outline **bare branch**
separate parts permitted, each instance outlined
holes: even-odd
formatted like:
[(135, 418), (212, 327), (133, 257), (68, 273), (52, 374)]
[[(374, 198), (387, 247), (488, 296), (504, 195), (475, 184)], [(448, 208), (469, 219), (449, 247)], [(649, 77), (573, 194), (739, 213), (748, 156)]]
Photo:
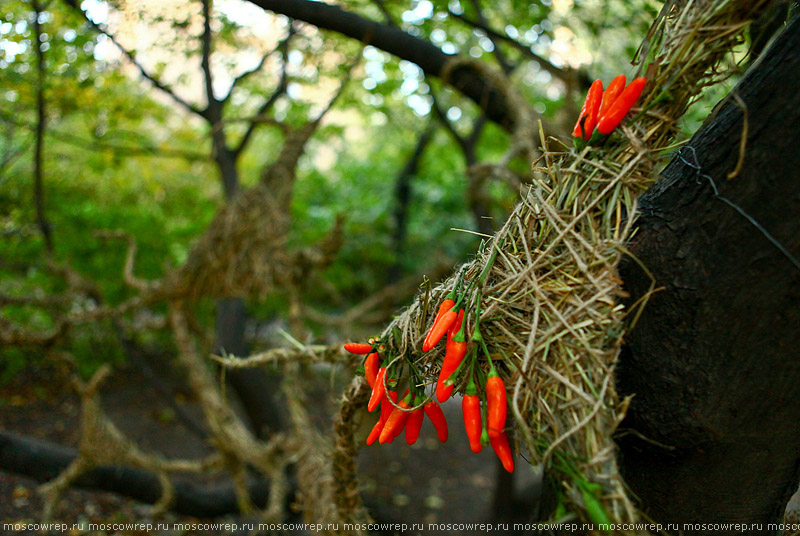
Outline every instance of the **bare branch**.
[[(140, 155), (162, 158), (181, 158), (191, 161), (207, 161), (209, 156), (205, 153), (178, 149), (165, 149), (147, 145), (139, 146), (132, 146), (106, 142), (99, 142), (95, 139), (82, 138), (72, 133), (63, 133), (48, 127), (45, 133), (46, 136), (72, 146), (92, 151), (113, 151), (116, 157)], [(36, 128), (34, 123), (30, 123), (19, 119), (17, 115), (13, 115), (0, 110), (0, 121), (10, 125), (22, 127), (33, 130)], [(0, 161), (0, 177), (5, 168), (10, 164), (12, 160), (24, 152), (24, 148), (16, 150), (9, 149)]]
[(349, 83), (352, 73), (353, 68), (361, 61), (361, 53), (359, 53), (347, 67), (345, 74), (342, 78), (338, 89), (328, 103), (326, 107), (317, 117), (314, 121), (315, 123), (319, 123), (323, 118), (332, 108), (343, 93)]
[(451, 121), (447, 118), (446, 113), (442, 108), (440, 103), (434, 92), (432, 90), (430, 94), (432, 98), (432, 108), (435, 114), (445, 128), (451, 135), (464, 152), (466, 153), (468, 145), (468, 140), (462, 136), (455, 128)]
[(3, 153), (0, 157), (0, 183), (2, 183), (3, 177), (6, 171), (13, 165), (14, 161), (24, 154), (27, 150), (29, 144), (23, 144), (21, 143), (16, 147), (13, 142), (16, 124), (12, 122), (8, 121), (6, 131), (4, 136), (5, 140)]
[[(363, 324), (373, 322), (383, 322), (391, 318), (398, 303), (413, 295), (419, 286), (420, 278), (418, 274), (412, 274), (382, 288), (378, 291), (346, 310), (336, 314), (327, 314), (319, 311), (307, 305), (303, 306), (303, 315), (311, 320), (325, 325), (338, 327), (351, 325), (355, 323)], [(429, 272), (430, 278), (437, 279), (447, 274), (453, 266), (452, 259), (437, 259), (437, 263)]]
[(409, 206), (412, 196), (412, 185), (414, 178), (418, 173), (419, 166), (426, 148), (432, 139), (438, 123), (431, 116), (426, 127), (419, 136), (413, 150), (403, 167), (395, 177), (394, 194), (395, 198), (393, 211), (394, 227), (392, 235), (392, 248), (396, 258), (387, 271), (387, 282), (396, 282), (402, 274), (402, 265), (403, 251), (405, 246), (408, 223)]
[(334, 5), (306, 0), (248, 0), (262, 8), (313, 24), (319, 28), (335, 31), (416, 64), (428, 75), (441, 78), (485, 110), (487, 117), (509, 130), (513, 130), (517, 117), (507, 101), (502, 88), (498, 88), (470, 63), (460, 62), (454, 66), (458, 56), (445, 53), (427, 40), (413, 36), (394, 26), (370, 20)]
[(480, 136), (486, 123), (486, 114), (481, 114), (474, 122), (472, 126), (472, 130), (467, 139), (467, 144), (471, 147), (475, 147)]
[(379, 9), (384, 16), (386, 24), (393, 26), (398, 26), (392, 15), (388, 10), (383, 0), (371, 0)]
[(235, 88), (249, 77), (258, 72), (263, 68), (267, 61), (273, 54), (279, 50), (283, 42), (281, 41), (273, 49), (265, 52), (258, 64), (253, 68), (243, 72), (236, 77), (234, 79), (227, 94), (220, 100), (224, 103), (228, 101)]
[(262, 176), (262, 181), (272, 181), (276, 177), (281, 177), (280, 182), (284, 182), (283, 187), (288, 187), (287, 178), (295, 176), (295, 169), (308, 141), (316, 131), (325, 115), (334, 105), (345, 89), (349, 81), (353, 68), (361, 60), (361, 53), (349, 64), (345, 75), (341, 77), (340, 86), (327, 105), (316, 117), (304, 125), (297, 128), (289, 128), (282, 150), (277, 160), (268, 166)]
[(47, 252), (52, 253), (53, 247), (51, 227), (45, 216), (43, 174), (43, 163), (44, 137), (46, 129), (46, 104), (44, 89), (46, 72), (41, 25), (39, 19), (42, 12), (42, 7), (39, 0), (33, 0), (34, 16), (33, 26), (36, 40), (35, 47), (37, 62), (37, 78), (36, 89), (37, 111), (37, 120), (35, 132), (35, 146), (33, 158), (34, 176), (34, 200), (36, 212), (36, 220), (44, 240)]
[(331, 346), (317, 345), (306, 345), (302, 348), (276, 348), (260, 353), (244, 357), (229, 356), (210, 356), (213, 360), (230, 369), (241, 368), (250, 368), (272, 363), (301, 363), (305, 364), (322, 363), (340, 364), (352, 366), (354, 362), (340, 345)]
[(95, 233), (95, 237), (107, 239), (124, 239), (128, 244), (125, 263), (123, 270), (123, 281), (130, 287), (139, 291), (150, 291), (154, 283), (139, 278), (134, 275), (135, 259), (138, 247), (135, 239), (123, 231), (118, 230), (114, 231), (103, 231)]
[(513, 39), (510, 37), (491, 28), (483, 21), (475, 21), (455, 12), (448, 10), (449, 15), (460, 20), (466, 24), (482, 31), (490, 38), (504, 41), (520, 51), (528, 57), (538, 63), (544, 70), (562, 80), (569, 80), (573, 75), (573, 69), (566, 69), (560, 68), (554, 65), (548, 60), (533, 52), (530, 47)]
[(214, 116), (214, 123), (221, 117), (221, 108), (218, 101), (213, 94), (213, 78), (210, 65), (210, 60), (212, 40), (210, 5), (210, 0), (202, 0), (203, 24), (203, 32), (201, 36), (201, 49), (202, 47), (201, 64), (202, 70), (204, 75), (205, 89), (207, 100), (207, 110), (208, 114)]
[(121, 45), (113, 34), (112, 34), (102, 26), (94, 22), (80, 7), (77, 0), (65, 0), (66, 3), (80, 13), (91, 27), (93, 27), (96, 31), (109, 38), (114, 44), (139, 71), (141, 75), (151, 82), (155, 87), (165, 93), (177, 103), (189, 111), (204, 118), (205, 112), (182, 98), (170, 87), (146, 70), (135, 58), (134, 54)]
[[(488, 34), (488, 37), (493, 45), (493, 53), (501, 69), (508, 75), (517, 67), (509, 62), (504, 53), (497, 44), (497, 37), (492, 34)], [(483, 25), (488, 26), (480, 4), (479, 0), (472, 0), (472, 5), (475, 10), (478, 21)]]
[(288, 35), (277, 45), (276, 50), (280, 50), (283, 62), (279, 82), (275, 90), (272, 94), (262, 105), (259, 109), (236, 148), (232, 150), (237, 157), (246, 147), (255, 131), (258, 126), (264, 122), (262, 119), (274, 105), (277, 100), (285, 93), (288, 85), (288, 53), (289, 43), (295, 32), (294, 24), (290, 24)]

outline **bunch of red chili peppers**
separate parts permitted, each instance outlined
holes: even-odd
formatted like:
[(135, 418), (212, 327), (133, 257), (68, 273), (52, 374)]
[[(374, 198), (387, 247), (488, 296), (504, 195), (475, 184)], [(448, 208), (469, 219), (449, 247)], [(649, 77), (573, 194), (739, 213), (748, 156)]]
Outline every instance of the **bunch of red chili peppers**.
[[(461, 299), (457, 299), (457, 285), (442, 303), (422, 347), (423, 351), (431, 350), (446, 333), (446, 352), (436, 385), (436, 399), (442, 403), (451, 396), (457, 376), (461, 370), (468, 370), (462, 402), (462, 409), (465, 427), (471, 450), (477, 453), (481, 451), (483, 446), (491, 445), (506, 470), (513, 473), (514, 463), (506, 431), (507, 401), (505, 384), (495, 367), (480, 330), (480, 293), (478, 293), (475, 311), (475, 326), (472, 332), (470, 348), (466, 340), (465, 332), (466, 326), (465, 311), (460, 305)], [(476, 365), (479, 345), (488, 359), (489, 369), (486, 374)], [(483, 397), (478, 395), (481, 386)]]
[(428, 401), (422, 388), (419, 373), (410, 362), (413, 379), (409, 382), (409, 386), (401, 398), (395, 389), (400, 380), (393, 375), (398, 369), (386, 356), (381, 361), (381, 355), (387, 349), (377, 339), (371, 339), (369, 344), (348, 343), (343, 346), (348, 352), (367, 356), (363, 364), (364, 373), (368, 383), (372, 390), (367, 409), (371, 412), (380, 407), (380, 416), (366, 440), (368, 446), (378, 440), (380, 444), (390, 443), (405, 430), (406, 440), (410, 446), (418, 440), (425, 414), (429, 417), (435, 428), (440, 441), (445, 442), (448, 438), (448, 429), (445, 417), (438, 403), (432, 400)]
[(646, 78), (636, 78), (626, 88), (626, 78), (623, 74), (613, 79), (605, 91), (601, 80), (595, 80), (589, 90), (573, 131), (573, 140), (576, 147), (580, 149), (584, 144), (595, 145), (601, 145), (619, 124), (641, 95), (646, 83)]
[[(461, 372), (467, 371), (462, 407), (465, 427), (471, 450), (479, 453), (484, 446), (492, 445), (506, 471), (513, 472), (514, 463), (508, 437), (505, 431), (507, 411), (506, 388), (494, 365), (480, 331), (480, 292), (477, 293), (474, 328), (469, 346), (466, 337), (466, 313), (462, 303), (470, 291), (460, 293), (461, 284), (460, 280), (441, 304), (422, 346), (423, 352), (430, 350), (446, 337), (446, 351), (435, 389), (435, 399), (442, 403), (451, 396)], [(363, 366), (366, 379), (373, 390), (367, 408), (371, 412), (381, 405), (380, 417), (366, 440), (368, 446), (377, 440), (382, 444), (393, 441), (405, 427), (407, 444), (413, 444), (418, 438), (424, 415), (428, 416), (436, 429), (440, 441), (445, 442), (448, 437), (447, 423), (439, 404), (425, 395), (422, 376), (410, 359), (406, 359), (411, 375), (409, 387), (401, 398), (396, 390), (399, 380), (397, 361), (379, 357), (386, 347), (372, 338), (369, 344), (349, 343), (344, 346), (346, 350), (355, 354), (366, 355)], [(478, 347), (483, 350), (489, 365), (488, 373), (477, 365)], [(482, 283), (491, 262), (475, 282)]]

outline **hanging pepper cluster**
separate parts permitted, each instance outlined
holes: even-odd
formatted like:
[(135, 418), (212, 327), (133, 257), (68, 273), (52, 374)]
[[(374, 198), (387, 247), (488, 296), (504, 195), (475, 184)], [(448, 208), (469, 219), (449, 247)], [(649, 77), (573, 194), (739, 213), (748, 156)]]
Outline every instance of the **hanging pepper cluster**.
[[(478, 278), (474, 279), (467, 289), (463, 288), (463, 273), (454, 287), (441, 304), (422, 345), (422, 352), (427, 352), (435, 348), (444, 337), (446, 341), (445, 355), (439, 370), (435, 388), (429, 396), (425, 394), (426, 376), (409, 357), (404, 355), (391, 358), (380, 340), (371, 338), (369, 344), (347, 343), (344, 347), (348, 352), (366, 356), (363, 365), (364, 374), (372, 390), (367, 408), (370, 413), (380, 407), (380, 415), (366, 441), (369, 446), (377, 440), (380, 444), (391, 443), (405, 428), (407, 444), (416, 443), (425, 414), (435, 426), (440, 442), (448, 439), (447, 423), (439, 404), (451, 397), (456, 385), (464, 385), (462, 405), (464, 424), (471, 450), (477, 453), (485, 446), (491, 445), (506, 470), (513, 473), (514, 462), (506, 428), (507, 406), (506, 387), (496, 368), (480, 330), (480, 315), (481, 287), (496, 254), (496, 250)], [(470, 309), (474, 312), (474, 325), (469, 342), (466, 335)], [(469, 308), (465, 304), (472, 295), (475, 307)], [(398, 387), (407, 382), (407, 387), (400, 397)], [(485, 357), (485, 361), (478, 359), (481, 354)]]
[(380, 407), (379, 418), (365, 441), (369, 446), (377, 440), (381, 444), (390, 443), (405, 430), (406, 441), (410, 445), (414, 444), (419, 437), (425, 414), (430, 420), (436, 429), (439, 440), (444, 443), (448, 438), (448, 429), (445, 417), (440, 406), (434, 400), (429, 400), (419, 382), (420, 376), (414, 365), (410, 364), (414, 379), (408, 382), (408, 387), (400, 398), (396, 389), (400, 383), (400, 378), (394, 375), (401, 370), (387, 357), (386, 348), (378, 339), (370, 339), (370, 343), (346, 343), (344, 349), (353, 354), (366, 355), (363, 364), (364, 375), (372, 391), (367, 407), (368, 411), (372, 412)]
[(573, 131), (573, 140), (576, 147), (580, 149), (586, 144), (593, 145), (602, 145), (611, 133), (619, 124), (641, 95), (646, 83), (646, 78), (636, 78), (626, 88), (626, 78), (623, 74), (613, 79), (605, 91), (601, 80), (595, 80), (590, 87)]

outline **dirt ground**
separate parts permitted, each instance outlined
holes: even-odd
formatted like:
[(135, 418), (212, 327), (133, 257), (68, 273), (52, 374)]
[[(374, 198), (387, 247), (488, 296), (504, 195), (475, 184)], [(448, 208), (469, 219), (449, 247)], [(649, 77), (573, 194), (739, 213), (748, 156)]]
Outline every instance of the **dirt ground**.
[[(423, 534), (487, 534), (483, 531), (465, 531), (451, 525), (491, 521), (498, 466), (491, 448), (477, 454), (470, 452), (461, 421), (459, 400), (452, 400), (443, 406), (448, 419), (451, 439), (445, 444), (440, 444), (430, 423), (426, 419), (419, 442), (409, 447), (401, 436), (391, 445), (372, 445), (361, 449), (358, 460), (359, 477), (365, 502), (373, 506), (373, 514), (381, 521), (424, 525)], [(163, 363), (156, 371), (163, 384), (161, 390), (154, 389), (142, 371), (130, 365), (117, 370), (102, 390), (105, 411), (129, 437), (143, 448), (170, 457), (200, 457), (212, 451), (201, 434), (186, 423), (187, 418), (202, 426), (201, 411), (179, 378)], [(51, 370), (32, 370), (17, 376), (14, 382), (0, 387), (0, 429), (74, 448), (78, 442), (79, 403), (66, 379)], [(258, 517), (228, 516), (211, 520), (197, 519), (170, 513), (155, 519), (150, 506), (106, 492), (71, 489), (63, 499), (55, 521), (83, 526), (66, 532), (75, 536), (86, 534), (146, 535), (144, 531), (88, 531), (88, 523), (164, 523), (171, 527), (176, 523), (260, 523)], [(29, 478), (0, 471), (0, 529), (3, 523), (40, 522), (42, 501), (36, 489), (39, 483)], [(310, 401), (321, 428), (329, 430), (341, 385), (327, 369), (309, 372)], [(517, 460), (514, 487), (517, 495), (531, 497), (539, 492), (537, 477), (523, 460)], [(160, 530), (148, 534), (250, 534), (250, 530)], [(493, 521), (504, 523), (529, 522), (532, 508), (529, 504), (512, 517), (508, 514)], [(795, 494), (787, 511), (787, 520), (800, 521), (800, 494)], [(365, 415), (360, 432), (362, 442), (376, 419), (375, 415)], [(500, 501), (507, 506), (513, 498), (502, 493)], [(36, 534), (29, 530), (13, 534)], [(302, 531), (287, 534), (309, 534)]]
[[(431, 423), (425, 420), (420, 438), (415, 445), (409, 447), (401, 436), (393, 444), (366, 446), (359, 451), (358, 469), (364, 497), (378, 519), (397, 523), (448, 524), (485, 522), (491, 519), (498, 466), (491, 448), (477, 455), (470, 451), (460, 418), (460, 404), (455, 399), (444, 405), (451, 436), (446, 444), (440, 444)], [(170, 457), (200, 457), (211, 451), (202, 436), (185, 423), (185, 417), (176, 414), (175, 406), (196, 423), (203, 423), (200, 410), (177, 377), (166, 367), (159, 367), (158, 375), (170, 392), (174, 405), (168, 404), (163, 391), (152, 389), (140, 370), (128, 365), (115, 373), (103, 388), (104, 410), (130, 438), (145, 449), (158, 452)], [(14, 383), (0, 387), (0, 429), (74, 448), (78, 443), (79, 403), (65, 379), (52, 371), (40, 370), (20, 375)], [(171, 513), (154, 520), (150, 506), (109, 493), (74, 489), (66, 494), (55, 521), (67, 523), (119, 523), (123, 522), (184, 523), (203, 521)], [(0, 523), (39, 522), (43, 503), (36, 489), (39, 483), (28, 478), (0, 471)], [(322, 427), (329, 427), (339, 393), (329, 371), (318, 370), (309, 372), (315, 396), (311, 398)], [(525, 462), (517, 461), (516, 488), (535, 486), (536, 479)], [(205, 530), (201, 531), (159, 531), (160, 534), (246, 534), (250, 531)], [(363, 441), (377, 417), (366, 414), (360, 432)], [(77, 529), (69, 534), (145, 534), (137, 531), (93, 532)], [(229, 516), (213, 522), (259, 522), (257, 518)], [(424, 534), (465, 534), (442, 526), (442, 530), (424, 530)]]

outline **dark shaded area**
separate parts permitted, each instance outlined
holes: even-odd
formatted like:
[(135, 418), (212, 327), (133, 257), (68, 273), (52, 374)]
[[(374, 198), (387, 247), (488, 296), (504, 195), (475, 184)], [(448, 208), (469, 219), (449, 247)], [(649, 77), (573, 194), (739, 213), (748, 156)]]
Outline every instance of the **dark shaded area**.
[[(800, 118), (800, 19), (796, 18), (733, 91), (742, 98), (744, 107), (732, 95), (719, 105), (687, 147), (680, 149), (656, 185), (641, 198), (638, 231), (629, 248), (652, 272), (660, 289), (651, 299), (630, 335), (618, 368), (618, 391), (622, 396), (635, 395), (619, 434), (621, 468), (625, 479), (649, 516), (661, 523), (761, 522), (764, 530), (750, 530), (749, 534), (766, 533), (766, 523), (780, 522), (786, 503), (800, 481), (800, 329), (800, 268), (786, 254), (800, 257), (800, 156), (796, 126)], [(619, 269), (633, 302), (646, 292), (651, 281), (630, 258)], [(747, 120), (747, 142), (741, 168), (736, 175), (745, 107)], [(739, 211), (751, 216), (763, 229), (759, 229)], [(783, 252), (766, 234), (788, 251)]]
[[(276, 399), (280, 391), (280, 379), (259, 368), (245, 368), (226, 371), (226, 376), (241, 402), (249, 422), (256, 436), (261, 438), (268, 437), (269, 433), (281, 430), (284, 424)], [(229, 298), (217, 300), (216, 329), (216, 352), (221, 355), (249, 356), (249, 348), (245, 338), (245, 332), (248, 316), (246, 306), (242, 298)]]
[[(0, 468), (29, 476), (41, 481), (51, 480), (67, 467), (76, 456), (76, 451), (46, 441), (27, 438), (0, 430)], [(108, 466), (98, 468), (88, 472), (76, 481), (77, 487), (108, 491), (153, 505), (160, 497), (161, 487), (156, 474), (130, 467)], [(184, 514), (199, 517), (214, 517), (239, 512), (232, 484), (200, 486), (184, 480), (175, 480), (175, 504), (172, 510)], [(262, 481), (254, 481), (249, 484), (250, 495), (254, 504), (260, 507), (265, 506), (268, 496), (268, 484)]]

